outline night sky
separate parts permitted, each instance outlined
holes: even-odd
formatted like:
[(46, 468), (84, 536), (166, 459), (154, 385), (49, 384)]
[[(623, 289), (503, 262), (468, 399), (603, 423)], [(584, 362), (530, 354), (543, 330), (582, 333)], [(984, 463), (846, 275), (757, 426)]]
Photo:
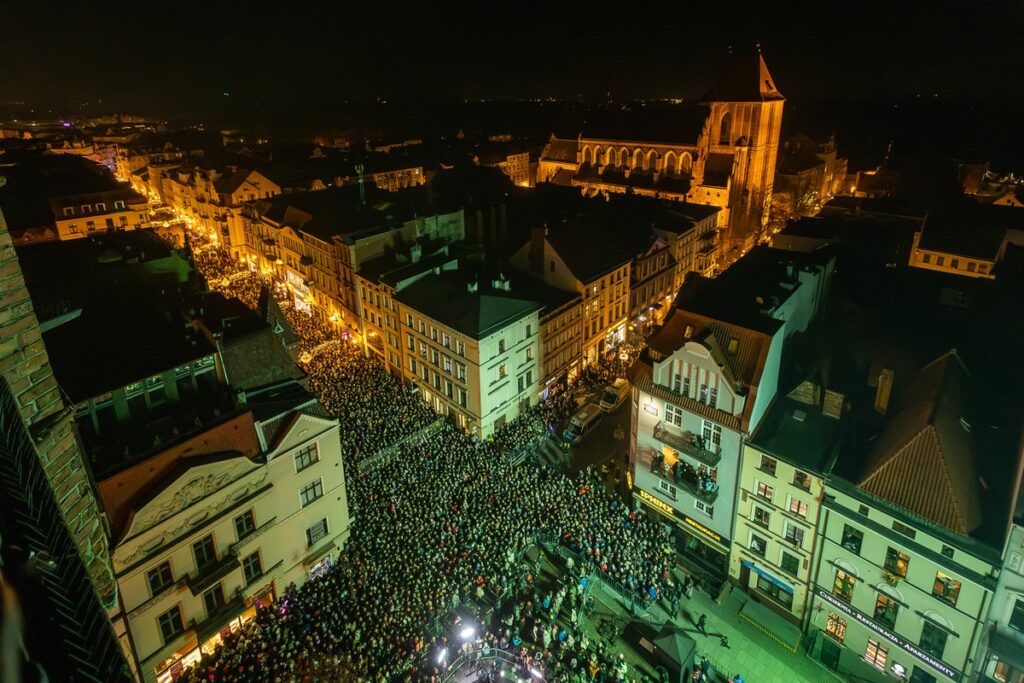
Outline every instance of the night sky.
[(69, 107), (88, 100), (121, 109), (198, 110), (225, 95), (254, 104), (270, 100), (296, 108), (346, 100), (553, 97), (653, 97), (696, 96), (728, 44), (746, 48), (760, 42), (779, 88), (790, 98), (904, 98), (918, 95), (952, 98), (1021, 97), (1022, 68), (1020, 47), (1024, 26), (1024, 3), (1010, 2), (763, 3), (767, 9), (752, 9), (753, 3), (701, 2), (542, 3), (341, 1), (328, 3), (282, 2), (69, 2), (65, 0), (15, 0), (2, 3), (4, 36), (0, 43), (0, 98)]

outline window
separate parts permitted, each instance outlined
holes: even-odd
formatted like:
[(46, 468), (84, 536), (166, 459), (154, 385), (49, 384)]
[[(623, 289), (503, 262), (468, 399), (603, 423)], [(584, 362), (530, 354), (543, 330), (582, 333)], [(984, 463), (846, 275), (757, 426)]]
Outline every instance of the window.
[(95, 226), (95, 222), (93, 221), (88, 221), (86, 222), (87, 230), (89, 231), (93, 231), (96, 229)]
[(70, 223), (68, 227), (70, 233), (78, 233), (78, 228), (76, 223)]
[(905, 554), (891, 547), (888, 547), (884, 567), (890, 573), (901, 578), (905, 578), (909, 562), (909, 557)]
[(550, 260), (549, 263), (549, 271), (554, 273), (556, 265), (554, 260)]
[(941, 554), (945, 557), (952, 559), (955, 554), (955, 549), (947, 545), (943, 545), (941, 550)]
[(114, 208), (117, 209), (124, 209), (125, 207), (125, 202), (121, 200), (118, 200), (114, 202)]
[(836, 573), (832, 592), (834, 596), (842, 599), (847, 602), (851, 601), (856, 580), (855, 576), (840, 569)]
[(460, 363), (456, 367), (456, 375), (458, 379), (465, 381), (466, 379), (466, 366)]
[(765, 509), (755, 505), (754, 508), (754, 512), (753, 521), (762, 526), (768, 528), (770, 524), (771, 513)]
[(458, 391), (458, 402), (461, 407), (467, 407), (467, 392), (463, 389), (460, 388)]
[(415, 375), (417, 372), (417, 360), (413, 357), (409, 357), (409, 368), (411, 372)]
[(688, 339), (692, 337), (694, 330), (694, 326), (692, 325), (687, 325), (684, 332), (684, 338)]
[(530, 362), (533, 358), (533, 349), (532, 347), (528, 347), (525, 351), (525, 360)]
[(504, 353), (506, 349), (506, 344), (505, 339), (499, 339), (498, 344), (498, 352), (500, 353)]
[(1009, 620), (1009, 626), (1021, 632), (1024, 632), (1024, 599), (1017, 598)]
[(825, 632), (839, 643), (844, 642), (847, 624), (846, 619), (843, 619), (833, 612), (829, 612), (827, 618)]
[(201, 571), (210, 565), (217, 561), (215, 550), (213, 535), (209, 535), (193, 544), (193, 552), (197, 568)]
[(74, 215), (74, 208), (72, 207), (64, 207), (63, 210), (63, 214), (65, 217)]
[(425, 335), (426, 333), (426, 326), (424, 321), (419, 319), (418, 324), (418, 329), (419, 333)]
[(987, 271), (988, 265), (979, 263), (978, 266), (977, 271), (979, 274), (983, 274), (987, 273)]
[(758, 574), (756, 583), (757, 589), (785, 607), (790, 608), (793, 600), (793, 595), (777, 584), (768, 580), (762, 575)]
[(794, 473), (793, 485), (806, 491), (810, 491), (811, 482), (811, 478), (807, 473), (797, 470)]
[(781, 552), (780, 563), (780, 567), (783, 571), (792, 576), (798, 576), (800, 565), (800, 558), (783, 550)]
[(922, 635), (919, 644), (924, 651), (940, 659), (943, 657), (945, 647), (948, 636), (948, 632), (931, 622), (926, 620), (923, 625)]
[(874, 619), (890, 628), (894, 628), (899, 608), (899, 604), (894, 599), (883, 593), (879, 593), (873, 613)]
[(676, 495), (676, 488), (668, 482), (662, 479), (658, 479), (658, 487), (662, 492), (666, 494), (670, 497), (674, 499)]
[(772, 487), (762, 482), (757, 481), (755, 491), (756, 495), (769, 501), (772, 501), (774, 492)]
[(416, 345), (414, 336), (410, 333), (407, 334), (408, 349), (411, 351), (415, 351)]
[(206, 610), (207, 616), (211, 616), (218, 609), (223, 606), (226, 602), (223, 589), (223, 584), (219, 582), (212, 588), (206, 591), (203, 595), (204, 606)]
[[(912, 683), (936, 683), (936, 677), (919, 667), (915, 665), (913, 672), (909, 680)], [(1024, 673), (1019, 673), (1016, 677), (1012, 679), (1012, 683), (1024, 683)], [(997, 674), (995, 679), (1006, 681), (1007, 677), (1000, 678)], [(893, 669), (897, 666), (894, 662)], [(998, 673), (998, 664), (996, 671)]]
[(931, 254), (927, 253), (924, 253), (922, 257), (922, 261), (925, 263), (930, 263), (931, 261)]
[(328, 535), (328, 527), (327, 518), (323, 518), (315, 524), (306, 530), (307, 547), (311, 547)]
[(164, 643), (168, 645), (176, 636), (184, 631), (184, 625), (182, 617), (180, 605), (176, 605), (158, 617), (158, 624)]
[(85, 214), (90, 213), (91, 213), (92, 209), (91, 205), (85, 204), (87, 205), (81, 205), (81, 213)]
[(437, 329), (432, 326), (430, 328), (430, 334), (432, 341), (436, 342), (438, 338)]
[(673, 391), (680, 394), (688, 396), (690, 387), (690, 376), (685, 376), (677, 372), (673, 377)]
[(695, 508), (699, 511), (709, 516), (713, 517), (714, 507), (700, 500), (695, 500)]
[(869, 515), (869, 508), (865, 505), (861, 504), (863, 505), (859, 505), (858, 513), (866, 517)]
[(502, 363), (498, 368), (498, 378), (501, 379), (505, 377), (507, 373), (506, 364)]
[(440, 365), (440, 360), (438, 352), (434, 349), (430, 349), (430, 353), (431, 363), (436, 367)]
[(443, 359), (443, 368), (446, 373), (451, 374), (452, 370), (452, 358), (444, 354)]
[(790, 496), (789, 503), (789, 512), (802, 518), (806, 519), (808, 507), (807, 503), (797, 498)]
[(683, 414), (683, 410), (671, 404), (667, 403), (665, 405), (665, 417), (667, 422), (678, 427), (682, 427)]
[(702, 429), (703, 447), (706, 449), (713, 450), (721, 447), (721, 426), (704, 419), (702, 422)]
[(447, 398), (452, 399), (453, 397), (453, 385), (450, 381), (446, 380), (444, 382), (445, 394)]
[(888, 650), (877, 641), (869, 638), (864, 658), (868, 663), (884, 672), (886, 668)]
[(409, 328), (413, 327), (413, 316), (407, 312), (406, 317), (406, 324)]
[(937, 266), (944, 266), (945, 258), (944, 256), (938, 256), (936, 262)]
[(897, 521), (893, 521), (892, 525), (892, 529), (912, 539), (916, 537), (916, 530), (905, 525)]
[(938, 598), (942, 599), (954, 606), (956, 605), (961, 586), (961, 582), (955, 580), (942, 572), (937, 572), (933, 588), (933, 595)]
[(319, 461), (319, 457), (317, 444), (313, 443), (305, 447), (297, 452), (294, 457), (296, 470), (297, 473), (311, 466)]
[(173, 576), (169, 561), (165, 561), (148, 572), (147, 577), (151, 593), (154, 596), (158, 594), (173, 582)]
[(250, 510), (234, 518), (234, 523), (237, 539), (241, 540), (255, 531), (256, 527), (254, 512)]
[(250, 584), (261, 576), (263, 572), (259, 550), (242, 559), (243, 574), (246, 586)]
[(322, 479), (319, 477), (300, 489), (300, 503), (301, 507), (305, 507), (323, 496), (323, 492)]
[(789, 522), (786, 522), (785, 527), (785, 539), (796, 547), (802, 547), (802, 543), (804, 538), (804, 530), (803, 528)]
[(525, 386), (525, 376), (520, 376), (518, 379), (518, 392), (522, 392), (524, 390)]
[(767, 540), (755, 534), (751, 533), (750, 537), (749, 546), (750, 551), (762, 557), (765, 556), (767, 548)]
[(761, 460), (759, 469), (773, 476), (776, 475), (777, 461), (774, 459), (762, 454), (761, 456)]
[(849, 525), (844, 525), (843, 533), (841, 543), (842, 547), (859, 555), (861, 549), (863, 538), (863, 532)]
[(525, 333), (525, 337), (528, 338), (532, 335), (532, 325), (527, 323)]
[(958, 258), (955, 258), (951, 259), (950, 267), (954, 269), (958, 269), (959, 267), (959, 260)]

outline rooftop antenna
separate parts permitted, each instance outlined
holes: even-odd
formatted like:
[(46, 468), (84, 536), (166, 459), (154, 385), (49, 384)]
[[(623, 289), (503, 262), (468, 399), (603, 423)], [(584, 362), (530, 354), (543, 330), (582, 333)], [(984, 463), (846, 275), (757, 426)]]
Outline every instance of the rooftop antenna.
[(359, 186), (361, 203), (364, 205), (366, 204), (364, 178), (363, 171), (364, 173), (364, 164), (360, 163), (355, 165), (355, 169), (358, 175), (358, 182)]

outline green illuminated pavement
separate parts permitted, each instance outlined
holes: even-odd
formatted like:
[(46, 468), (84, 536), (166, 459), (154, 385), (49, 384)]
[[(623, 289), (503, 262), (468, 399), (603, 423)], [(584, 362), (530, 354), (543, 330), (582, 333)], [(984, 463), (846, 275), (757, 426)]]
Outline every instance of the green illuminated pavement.
[[(741, 674), (747, 683), (765, 683), (781, 681), (786, 683), (809, 682), (826, 683), (843, 680), (815, 661), (805, 656), (802, 650), (794, 654), (737, 616), (747, 597), (739, 589), (731, 592), (718, 605), (706, 594), (697, 590), (692, 599), (683, 598), (679, 614), (673, 617), (672, 622), (696, 642), (698, 658), (703, 656), (707, 658), (715, 675), (712, 680), (725, 681), (735, 674)], [(654, 606), (646, 617), (633, 617), (614, 595), (603, 589), (594, 590), (597, 605), (584, 628), (596, 638), (598, 627), (612, 622), (621, 628), (631, 621), (643, 621), (659, 627), (670, 617), (661, 606)], [(623, 654), (626, 661), (643, 673), (650, 675), (651, 667), (645, 659), (620, 640), (611, 646), (614, 652)], [(707, 614), (706, 636), (697, 631), (696, 622), (701, 614)], [(721, 634), (728, 638), (728, 648), (722, 645)]]

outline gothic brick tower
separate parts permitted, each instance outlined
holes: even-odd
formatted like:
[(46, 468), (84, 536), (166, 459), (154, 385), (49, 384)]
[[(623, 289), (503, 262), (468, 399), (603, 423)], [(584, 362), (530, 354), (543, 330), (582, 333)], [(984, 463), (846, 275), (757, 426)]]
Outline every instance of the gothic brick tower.
[(716, 81), (700, 101), (710, 107), (707, 130), (707, 152), (732, 155), (734, 162), (729, 198), (729, 248), (733, 253), (752, 246), (767, 223), (780, 136), (782, 116), (785, 99), (776, 87), (759, 50), (753, 53), (741, 54), (730, 52)]
[[(51, 368), (38, 323), (4, 217), (0, 210), (0, 379), (8, 386), (10, 409), (25, 429), (36, 458), (30, 469), (40, 472), (38, 478), (14, 457), (19, 448), (12, 445), (0, 454), (0, 484), (7, 486), (5, 501), (25, 501), (25, 513), (5, 509), (1, 514), (11, 513), (11, 521), (20, 525), (22, 542), (27, 552), (57, 557), (70, 564), (78, 562), (88, 580), (84, 590), (95, 590), (92, 603), (103, 608), (99, 615), (107, 631), (112, 627), (107, 617), (118, 613), (117, 587), (112, 571), (103, 521), (86, 469), (86, 463), (73, 430), (74, 416), (64, 404)], [(61, 579), (53, 578), (48, 586), (58, 602), (83, 598), (83, 586), (61, 585)], [(46, 499), (51, 501), (60, 518), (43, 520), (37, 516)], [(69, 538), (66, 547), (75, 550), (70, 558), (53, 545), (60, 538)], [(38, 492), (18, 489), (20, 481), (31, 481), (44, 488)], [(63, 575), (69, 569), (57, 563), (53, 576)], [(14, 428), (9, 423), (3, 434), (13, 440)], [(61, 642), (59, 633), (54, 633), (53, 647), (62, 647)], [(62, 596), (61, 591), (78, 591), (79, 596)], [(83, 658), (89, 654), (88, 649), (75, 655)]]

